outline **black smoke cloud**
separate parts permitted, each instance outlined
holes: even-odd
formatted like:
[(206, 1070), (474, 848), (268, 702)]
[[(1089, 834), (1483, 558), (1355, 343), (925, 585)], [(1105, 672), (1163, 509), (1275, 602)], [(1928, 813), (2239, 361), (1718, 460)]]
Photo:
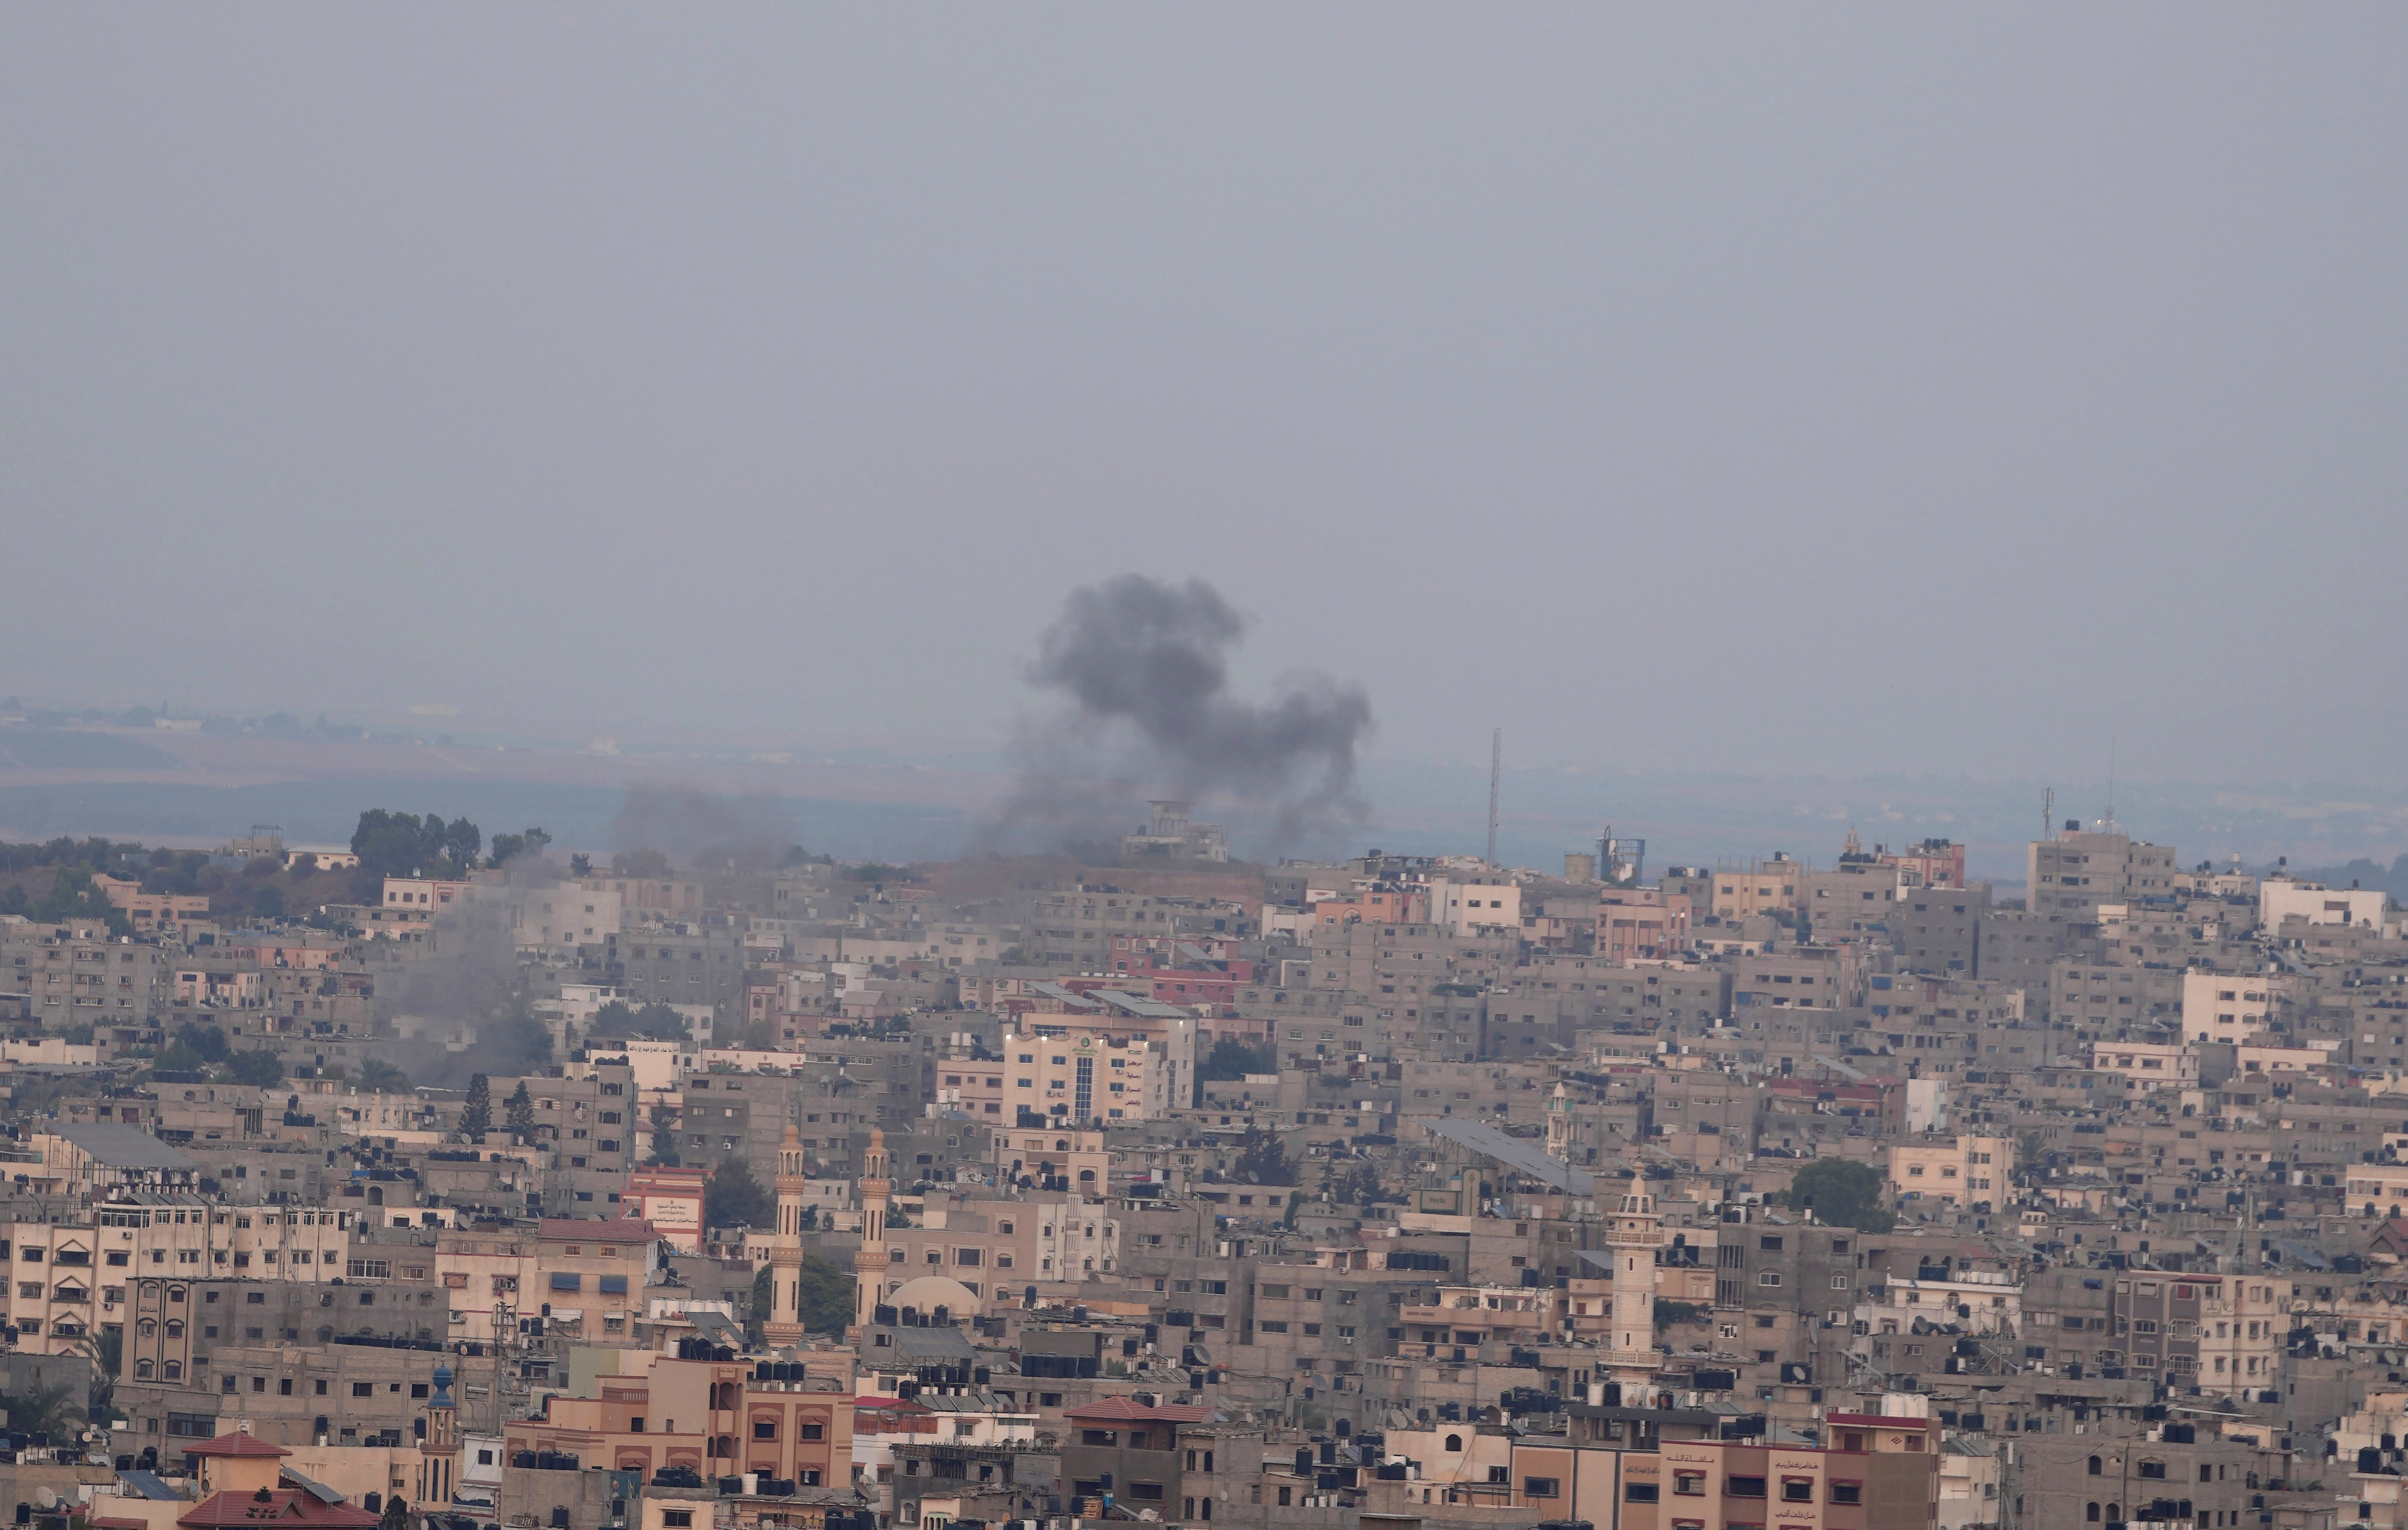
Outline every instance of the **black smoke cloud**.
[(1140, 802), (1149, 795), (1223, 802), (1268, 822), (1282, 844), (1359, 819), (1365, 808), (1356, 792), (1358, 751), (1373, 727), (1370, 705), (1361, 688), (1312, 673), (1295, 678), (1267, 702), (1249, 701), (1230, 692), (1227, 658), (1244, 636), (1246, 622), (1211, 585), (1195, 579), (1177, 585), (1131, 573), (1073, 592), (1043, 636), (1028, 675), (1032, 684), (1068, 698), (1069, 710), (1023, 729), (1018, 747), (1023, 765), (1020, 788), (1004, 814), (1006, 828), (1036, 827), (1101, 837), (1134, 828)]

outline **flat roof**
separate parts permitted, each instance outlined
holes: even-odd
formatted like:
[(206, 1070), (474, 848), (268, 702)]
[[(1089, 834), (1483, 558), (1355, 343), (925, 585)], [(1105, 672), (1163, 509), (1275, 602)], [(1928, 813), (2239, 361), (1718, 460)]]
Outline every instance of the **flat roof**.
[(200, 1161), (182, 1152), (136, 1125), (117, 1122), (57, 1123), (49, 1126), (50, 1133), (75, 1145), (97, 1163), (114, 1168), (199, 1171), (203, 1166)]

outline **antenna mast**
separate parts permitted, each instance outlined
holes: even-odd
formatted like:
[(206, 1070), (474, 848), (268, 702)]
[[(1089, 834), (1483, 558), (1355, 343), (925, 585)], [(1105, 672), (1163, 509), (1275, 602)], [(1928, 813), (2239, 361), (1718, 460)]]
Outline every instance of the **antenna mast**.
[(1496, 865), (1498, 814), (1499, 779), (1501, 773), (1501, 725), (1494, 730), (1492, 740), (1492, 768), (1487, 825), (1486, 860), (1489, 865)]
[(2042, 832), (2040, 837), (2043, 842), (2049, 839), (2054, 836), (2054, 821), (2053, 812), (2054, 795), (2053, 787), (2043, 789), (2042, 808)]
[(2110, 759), (2108, 777), (2105, 819), (2105, 828), (2110, 832), (2114, 831), (2114, 797), (2116, 753), (2116, 739), (2111, 736)]

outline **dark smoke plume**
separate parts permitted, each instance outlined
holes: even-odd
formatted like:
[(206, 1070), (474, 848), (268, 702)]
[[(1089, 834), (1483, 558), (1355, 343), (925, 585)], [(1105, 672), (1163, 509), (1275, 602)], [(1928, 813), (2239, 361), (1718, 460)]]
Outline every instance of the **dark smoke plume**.
[(1221, 798), (1270, 817), (1282, 841), (1362, 815), (1356, 790), (1357, 751), (1373, 725), (1369, 703), (1361, 689), (1317, 675), (1302, 675), (1265, 704), (1230, 694), (1226, 655), (1241, 640), (1246, 622), (1211, 586), (1197, 579), (1176, 585), (1132, 573), (1071, 593), (1028, 672), (1032, 684), (1066, 694), (1073, 710), (1022, 733), (1023, 779), (1006, 819), (1085, 835), (1116, 835), (1135, 826), (1133, 810), (1141, 794), (1196, 800)]

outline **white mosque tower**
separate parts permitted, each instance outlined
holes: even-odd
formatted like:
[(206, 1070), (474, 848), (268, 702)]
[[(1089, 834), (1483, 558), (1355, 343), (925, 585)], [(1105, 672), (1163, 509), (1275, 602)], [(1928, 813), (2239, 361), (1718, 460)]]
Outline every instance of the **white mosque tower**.
[(1654, 1323), (1656, 1254), (1662, 1237), (1661, 1220), (1639, 1173), (1633, 1170), (1624, 1194), (1613, 1202), (1607, 1215), (1606, 1250), (1612, 1260), (1609, 1346), (1602, 1362), (1610, 1380), (1620, 1386), (1624, 1406), (1637, 1406), (1648, 1391), (1660, 1366)]

